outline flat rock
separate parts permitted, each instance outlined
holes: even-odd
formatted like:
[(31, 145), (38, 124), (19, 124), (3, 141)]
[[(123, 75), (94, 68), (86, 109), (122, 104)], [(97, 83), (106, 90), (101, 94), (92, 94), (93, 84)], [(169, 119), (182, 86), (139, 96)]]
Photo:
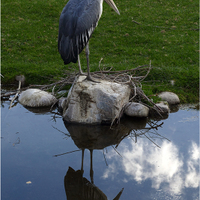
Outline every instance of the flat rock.
[(139, 103), (133, 102), (129, 103), (128, 103), (124, 112), (127, 115), (133, 117), (148, 117), (149, 113), (149, 108)]
[(163, 92), (158, 95), (163, 101), (166, 101), (170, 104), (179, 104), (180, 103), (180, 99), (179, 98), (175, 93), (171, 92)]
[(79, 76), (72, 86), (65, 101), (62, 101), (63, 113), (63, 120), (72, 123), (92, 124), (111, 123), (114, 118), (119, 116), (119, 114), (124, 104), (126, 104), (129, 100), (131, 89), (128, 85), (124, 84), (120, 84), (103, 80), (100, 81), (100, 83), (90, 82), (92, 81), (85, 80), (86, 76)]
[(24, 91), (20, 94), (18, 100), (23, 106), (32, 107), (44, 107), (53, 105), (56, 101), (56, 98), (54, 96), (47, 92), (37, 89), (28, 89)]

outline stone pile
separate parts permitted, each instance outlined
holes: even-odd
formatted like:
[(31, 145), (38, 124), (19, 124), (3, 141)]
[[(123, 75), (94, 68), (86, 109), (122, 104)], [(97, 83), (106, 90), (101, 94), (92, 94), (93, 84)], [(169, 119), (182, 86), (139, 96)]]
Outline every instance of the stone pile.
[[(86, 76), (81, 76), (77, 77), (70, 89), (67, 98), (60, 98), (58, 102), (58, 110), (62, 112), (63, 120), (69, 123), (92, 124), (97, 124), (112, 123), (115, 119), (120, 118), (123, 113), (128, 116), (133, 117), (145, 118), (150, 116), (164, 118), (168, 117), (170, 110), (169, 105), (181, 103), (177, 95), (171, 92), (163, 92), (158, 95), (162, 100), (160, 103), (155, 104), (153, 108), (150, 108), (140, 103), (133, 102), (129, 102), (131, 94), (131, 87), (127, 84), (123, 84), (102, 80), (97, 83), (86, 80)], [(37, 89), (29, 89), (22, 92), (17, 100), (23, 105), (29, 107), (39, 107), (50, 106), (54, 104), (57, 100), (53, 95), (44, 91)]]

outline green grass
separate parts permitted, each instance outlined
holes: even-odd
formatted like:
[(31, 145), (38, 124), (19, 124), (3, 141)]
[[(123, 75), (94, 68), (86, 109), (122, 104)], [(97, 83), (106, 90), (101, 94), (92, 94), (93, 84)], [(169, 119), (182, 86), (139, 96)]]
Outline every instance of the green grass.
[[(151, 95), (165, 90), (172, 91), (178, 94), (182, 103), (189, 102), (197, 102), (199, 89), (199, 51), (198, 12), (199, 5), (197, 0), (170, 0), (166, 1), (162, 0), (124, 0), (126, 1), (114, 0), (121, 14), (122, 15), (118, 15), (104, 2), (104, 10), (101, 19), (90, 40), (90, 61), (91, 71), (98, 70), (99, 60), (103, 57), (101, 65), (107, 67), (113, 66), (116, 70), (129, 69), (137, 67), (141, 65), (149, 64), (151, 59), (153, 68), (148, 76), (143, 83), (143, 88), (147, 95)], [(65, 70), (69, 67), (77, 68), (77, 64), (70, 63), (68, 66), (64, 66), (63, 62), (57, 50), (57, 41), (59, 17), (61, 12), (67, 1), (55, 0), (42, 1), (38, 0), (2, 0), (1, 5), (1, 10), (2, 14), (1, 19), (2, 23), (1, 34), (1, 72), (4, 77), (1, 82), (4, 84), (13, 83), (16, 75), (22, 74), (25, 75), (27, 84), (45, 84), (64, 76)], [(86, 70), (86, 64), (85, 53), (81, 52), (81, 61), (83, 70)], [(170, 85), (170, 80), (176, 81), (174, 86)], [(139, 25), (133, 21), (140, 23)]]

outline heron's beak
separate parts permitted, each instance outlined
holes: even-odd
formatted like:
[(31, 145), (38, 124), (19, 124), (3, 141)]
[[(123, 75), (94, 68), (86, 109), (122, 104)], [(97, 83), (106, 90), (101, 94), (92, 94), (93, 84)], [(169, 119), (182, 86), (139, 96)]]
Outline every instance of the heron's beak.
[(120, 15), (119, 11), (113, 0), (105, 0), (106, 3), (112, 7), (110, 8), (114, 8), (113, 9), (116, 13)]

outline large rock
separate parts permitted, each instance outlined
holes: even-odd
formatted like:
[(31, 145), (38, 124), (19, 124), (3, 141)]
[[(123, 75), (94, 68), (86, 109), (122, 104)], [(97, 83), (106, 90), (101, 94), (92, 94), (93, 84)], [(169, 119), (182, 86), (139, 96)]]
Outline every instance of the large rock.
[(148, 117), (149, 113), (149, 108), (139, 103), (133, 102), (129, 102), (131, 103), (128, 103), (125, 109), (125, 111), (124, 111), (126, 115), (133, 117)]
[(116, 117), (118, 117), (122, 107), (129, 101), (130, 94), (131, 90), (129, 86), (124, 84), (120, 84), (103, 80), (100, 81), (100, 83), (90, 82), (92, 81), (85, 80), (86, 76), (79, 76), (76, 82), (72, 86), (65, 101), (62, 100), (63, 114), (63, 119), (68, 122), (73, 123), (94, 124), (98, 124), (106, 122), (109, 123)]
[(179, 104), (180, 103), (180, 99), (179, 98), (175, 93), (171, 92), (163, 92), (158, 95), (163, 101), (166, 101), (170, 104)]
[(44, 107), (53, 105), (56, 101), (57, 101), (55, 97), (49, 93), (41, 90), (39, 89), (28, 89), (24, 91), (19, 95), (18, 101), (23, 105), (29, 107)]

